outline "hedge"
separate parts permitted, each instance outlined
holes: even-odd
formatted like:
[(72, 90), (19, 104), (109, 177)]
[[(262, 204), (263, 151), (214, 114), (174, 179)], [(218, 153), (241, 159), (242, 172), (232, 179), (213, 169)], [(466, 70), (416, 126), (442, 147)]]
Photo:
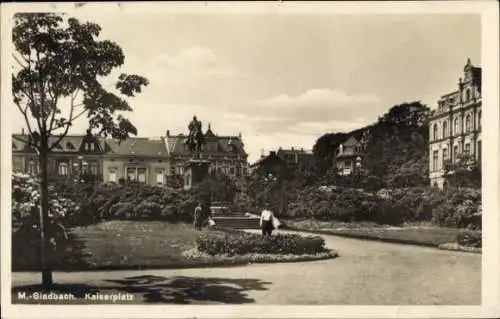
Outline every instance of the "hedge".
[(327, 252), (324, 239), (319, 236), (309, 236), (307, 237), (294, 234), (278, 234), (274, 236), (263, 236), (258, 234), (235, 231), (233, 232), (213, 231), (204, 233), (198, 238), (196, 243), (199, 251), (211, 255), (224, 255), (233, 256), (237, 255), (258, 254), (298, 255), (312, 255)]
[(464, 230), (458, 233), (457, 238), (457, 243), (461, 246), (476, 248), (481, 248), (482, 246), (482, 231)]
[(366, 221), (374, 222), (379, 224), (400, 225), (407, 222), (427, 221), (443, 227), (470, 228), (481, 229), (481, 190), (475, 189), (459, 188), (442, 190), (426, 187), (405, 188), (390, 190), (382, 190), (376, 193), (370, 192), (358, 189), (335, 187), (315, 187), (307, 188), (298, 192), (292, 201), (288, 203), (288, 210), (279, 217), (291, 219), (303, 218), (310, 218), (322, 221), (339, 221), (343, 222)]

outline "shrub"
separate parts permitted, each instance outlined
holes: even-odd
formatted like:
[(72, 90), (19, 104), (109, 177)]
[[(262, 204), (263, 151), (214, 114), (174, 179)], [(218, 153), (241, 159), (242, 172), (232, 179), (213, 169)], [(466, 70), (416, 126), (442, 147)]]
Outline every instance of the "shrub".
[(462, 246), (477, 248), (481, 248), (482, 246), (482, 232), (480, 231), (468, 230), (463, 230), (458, 233), (457, 238), (457, 243)]
[(203, 233), (197, 240), (197, 247), (199, 251), (212, 255), (229, 255), (227, 256), (254, 254), (269, 254), (292, 255), (302, 255), (306, 254), (311, 255), (321, 253), (326, 251), (324, 239), (318, 236), (313, 236), (305, 237), (294, 234), (278, 234), (274, 236), (266, 237), (256, 234), (235, 231), (231, 232), (214, 231)]
[(471, 189), (459, 188), (457, 189), (450, 189), (445, 192), (445, 196), (441, 203), (434, 208), (433, 212), (432, 221), (438, 225), (446, 227), (468, 228), (481, 229), (481, 190)]
[[(39, 209), (40, 197), (39, 190), (40, 188), (39, 181), (35, 178), (29, 175), (16, 173), (12, 175), (12, 265), (13, 269), (22, 269), (28, 267), (38, 266), (40, 261), (40, 214)], [(67, 251), (72, 242), (68, 237), (64, 227), (65, 223), (70, 224), (80, 211), (80, 207), (76, 205), (73, 201), (57, 194), (54, 187), (49, 187), (49, 214), (46, 226), (46, 235), (48, 236), (47, 259), (47, 263), (52, 266), (56, 266), (62, 263), (67, 256)]]

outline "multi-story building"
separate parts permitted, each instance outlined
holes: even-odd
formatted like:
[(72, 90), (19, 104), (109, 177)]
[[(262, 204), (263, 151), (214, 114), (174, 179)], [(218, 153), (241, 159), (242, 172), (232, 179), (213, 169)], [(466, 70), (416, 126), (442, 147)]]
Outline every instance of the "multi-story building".
[(334, 159), (335, 163), (335, 167), (339, 175), (344, 176), (349, 175), (356, 171), (356, 169), (361, 169), (361, 165), (364, 148), (362, 141), (358, 140), (355, 136), (351, 136), (338, 146), (336, 150)]
[[(94, 181), (105, 182), (135, 181), (154, 185), (165, 185), (170, 163), (163, 138), (156, 139), (152, 138), (136, 138), (132, 137), (119, 143), (115, 140), (100, 138), (89, 134), (85, 135), (66, 135), (50, 154), (48, 168), (50, 179), (60, 179), (82, 177), (89, 178)], [(24, 134), (14, 134), (12, 141), (13, 163), (13, 170), (25, 173), (38, 174), (40, 170), (36, 153), (23, 141), (27, 141), (29, 137)], [(56, 142), (58, 137), (50, 137), (50, 143)]]
[[(234, 136), (221, 136), (214, 134), (209, 123), (207, 131), (204, 134), (204, 141), (199, 159), (210, 161), (209, 172), (215, 172), (222, 173), (228, 176), (237, 178), (248, 174), (248, 169), (247, 156), (244, 147), (241, 134)], [(189, 149), (187, 144), (188, 136), (183, 134), (171, 135), (168, 129), (165, 138), (165, 144), (171, 163), (171, 169), (169, 174), (176, 176), (182, 176), (187, 163), (193, 156)]]
[(290, 168), (295, 169), (309, 169), (312, 167), (314, 158), (312, 151), (307, 151), (302, 148), (300, 149), (296, 149), (292, 147), (291, 149), (282, 149), (281, 146), (275, 154), (282, 159)]
[(278, 156), (276, 151), (270, 151), (268, 155), (262, 154), (260, 159), (251, 165), (252, 174), (256, 174), (265, 178), (269, 177), (284, 178), (289, 177), (290, 171), (290, 167), (286, 161), (282, 157)]
[(481, 107), (482, 103), (481, 94), (481, 68), (473, 66), (469, 58), (464, 68), (463, 78), (459, 78), (457, 90), (442, 96), (438, 102), (438, 108), (431, 113), (429, 124), (429, 175), (432, 186), (444, 187), (445, 183), (444, 174), (445, 164), (448, 162), (456, 162), (460, 155), (467, 155), (476, 160), (481, 161)]

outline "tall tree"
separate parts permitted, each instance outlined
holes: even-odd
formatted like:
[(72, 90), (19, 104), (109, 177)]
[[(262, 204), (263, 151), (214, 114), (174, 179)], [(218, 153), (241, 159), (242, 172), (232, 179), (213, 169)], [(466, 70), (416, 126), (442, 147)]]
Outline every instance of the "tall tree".
[(346, 133), (327, 133), (318, 138), (313, 148), (313, 153), (315, 158), (317, 171), (318, 175), (322, 175), (328, 171), (332, 166), (335, 154), (335, 151), (339, 144), (345, 140), (349, 135)]
[(43, 258), (47, 245), (46, 222), (48, 218), (48, 158), (51, 152), (68, 133), (74, 121), (83, 116), (88, 117), (89, 129), (99, 135), (122, 140), (138, 132), (132, 123), (119, 113), (132, 110), (126, 98), (140, 93), (143, 87), (148, 85), (148, 80), (142, 76), (123, 74), (119, 75), (113, 87), (104, 87), (100, 81), (111, 74), (114, 69), (124, 64), (125, 56), (120, 46), (110, 40), (98, 40), (101, 29), (99, 25), (90, 22), (82, 23), (76, 19), (52, 13), (21, 13), (16, 15), (13, 33), (14, 52), (13, 57), (16, 62), (12, 76), (13, 96), (14, 102), (24, 118), (28, 131), (28, 138), (16, 137), (31, 147), (37, 154), (40, 168), (41, 200), (42, 284), (47, 286), (52, 284), (52, 271)]
[(380, 117), (377, 123), (372, 127), (369, 140), (366, 148), (363, 165), (371, 175), (375, 176), (383, 180), (389, 186), (399, 187), (416, 186), (428, 183), (424, 175), (427, 175), (428, 142), (428, 126), (429, 108), (419, 102), (411, 102), (394, 106), (387, 113)]

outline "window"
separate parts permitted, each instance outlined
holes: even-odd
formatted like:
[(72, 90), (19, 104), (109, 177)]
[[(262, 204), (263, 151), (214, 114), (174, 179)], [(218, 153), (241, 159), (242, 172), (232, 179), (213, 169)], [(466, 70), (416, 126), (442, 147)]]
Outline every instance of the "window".
[(109, 171), (108, 181), (111, 182), (112, 182), (116, 183), (117, 179), (116, 173), (116, 169), (114, 168), (110, 168)]
[(481, 162), (482, 148), (481, 150), (482, 144), (481, 146), (481, 141), (478, 141), (477, 144), (477, 153), (478, 161)]
[(480, 111), (479, 110), (478, 117), (478, 128), (481, 129), (481, 116), (482, 112)]
[(442, 133), (443, 138), (449, 137), (448, 136), (448, 125), (447, 121), (444, 121), (443, 124), (443, 135)]
[(437, 140), (438, 138), (438, 125), (436, 124), (434, 124), (433, 129), (433, 140)]
[(465, 122), (465, 130), (466, 132), (470, 132), (471, 128), (471, 118), (469, 113), (466, 117)]
[(97, 162), (91, 162), (90, 165), (90, 173), (95, 176), (99, 174), (99, 166)]
[(465, 94), (465, 101), (468, 101), (471, 97), (471, 91), (470, 89), (466, 89)]
[(470, 144), (468, 143), (467, 142), (464, 146), (464, 152), (466, 155), (470, 155)]
[(235, 173), (235, 168), (231, 166), (229, 169), (229, 173), (230, 175), (234, 175)]
[(160, 169), (161, 170), (157, 170), (156, 177), (156, 182), (159, 184), (164, 184), (164, 171)]
[(127, 179), (130, 181), (135, 181), (136, 179), (136, 169), (134, 168), (127, 168)]
[(448, 149), (446, 148), (442, 150), (442, 154), (443, 168), (444, 166), (445, 165), (447, 160), (448, 160)]
[(454, 134), (456, 134), (460, 133), (460, 125), (458, 116), (456, 119), (455, 117), (454, 124)]
[(459, 153), (459, 149), (458, 145), (455, 145), (453, 149), (453, 153), (454, 153), (453, 155), (455, 164), (457, 162), (457, 158), (459, 154), (457, 153)]
[(64, 162), (60, 162), (58, 165), (58, 174), (62, 176), (67, 176), (69, 172), (68, 165), (68, 163)]
[(38, 172), (38, 166), (35, 160), (31, 159), (28, 163), (28, 173), (33, 174), (37, 174)]
[(438, 170), (438, 151), (433, 151), (433, 156), (432, 167), (434, 171)]
[(146, 183), (146, 169), (144, 168), (138, 168), (137, 170), (138, 174), (137, 172), (138, 177), (137, 180), (142, 183)]

